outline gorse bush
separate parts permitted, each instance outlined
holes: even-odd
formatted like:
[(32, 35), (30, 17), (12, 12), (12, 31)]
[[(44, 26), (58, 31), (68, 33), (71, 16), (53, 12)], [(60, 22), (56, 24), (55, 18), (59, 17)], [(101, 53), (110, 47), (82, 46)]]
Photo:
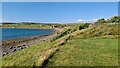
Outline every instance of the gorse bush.
[(113, 16), (115, 17), (111, 17), (110, 19), (107, 19), (107, 23), (120, 23), (120, 16)]
[(79, 30), (84, 29), (89, 27), (89, 23), (84, 23), (86, 24), (82, 24), (79, 26)]
[(98, 21), (94, 23), (120, 23), (120, 16), (114, 16), (106, 20), (103, 18), (96, 20)]
[(106, 23), (106, 20), (103, 18), (99, 19), (98, 19), (96, 23)]
[(77, 28), (70, 28), (68, 29), (67, 29), (63, 31), (51, 40), (51, 42), (56, 40), (64, 36), (77, 30)]

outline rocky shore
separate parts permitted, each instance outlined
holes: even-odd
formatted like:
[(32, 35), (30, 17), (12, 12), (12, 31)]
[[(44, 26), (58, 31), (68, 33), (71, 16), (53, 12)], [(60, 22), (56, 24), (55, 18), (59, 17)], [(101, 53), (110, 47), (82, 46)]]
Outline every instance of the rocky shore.
[(42, 41), (45, 41), (56, 36), (58, 31), (59, 32), (62, 30), (58, 29), (55, 29), (55, 32), (54, 32), (50, 34), (39, 36), (28, 37), (20, 39), (16, 39), (7, 41), (3, 41), (2, 43), (2, 47), (1, 45), (0, 48), (3, 50), (0, 51), (0, 55), (3, 56), (4, 56), (11, 53), (21, 50), (25, 48), (27, 48), (31, 46), (33, 44), (38, 43)]

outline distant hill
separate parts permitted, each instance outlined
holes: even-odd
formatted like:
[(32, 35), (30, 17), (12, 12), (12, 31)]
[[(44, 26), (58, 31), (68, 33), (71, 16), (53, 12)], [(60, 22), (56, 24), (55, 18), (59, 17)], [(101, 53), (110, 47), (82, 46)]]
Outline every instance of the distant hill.
[(17, 23), (13, 22), (2, 22), (2, 24), (40, 24), (51, 25), (51, 24), (54, 25), (59, 23), (44, 23), (32, 22), (15, 22)]

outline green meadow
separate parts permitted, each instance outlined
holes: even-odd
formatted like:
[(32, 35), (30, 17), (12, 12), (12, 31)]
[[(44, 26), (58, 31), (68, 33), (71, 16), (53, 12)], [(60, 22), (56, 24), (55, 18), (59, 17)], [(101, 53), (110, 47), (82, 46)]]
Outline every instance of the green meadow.
[(47, 65), (48, 66), (117, 66), (118, 64), (118, 40), (116, 39), (71, 39), (73, 40), (68, 41), (65, 45), (61, 47), (57, 53), (55, 53), (53, 57), (49, 59), (49, 61)]

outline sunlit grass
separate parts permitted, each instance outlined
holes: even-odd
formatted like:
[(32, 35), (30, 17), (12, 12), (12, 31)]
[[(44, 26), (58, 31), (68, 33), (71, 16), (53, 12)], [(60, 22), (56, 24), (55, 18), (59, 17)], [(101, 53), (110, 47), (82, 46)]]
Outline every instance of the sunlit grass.
[(32, 66), (34, 63), (36, 59), (37, 61), (37, 57), (39, 57), (45, 50), (46, 49), (50, 47), (50, 42), (46, 41), (48, 42), (43, 42), (36, 44), (33, 45), (28, 48), (24, 49), (20, 51), (14, 52), (13, 54), (7, 55), (3, 57), (3, 61), (2, 65), (5, 66)]
[(118, 40), (116, 39), (74, 39), (69, 41), (61, 48), (60, 49), (56, 54), (55, 52), (55, 55), (50, 59), (49, 60), (48, 67), (49, 65), (52, 66), (50, 65), (55, 66), (117, 66), (118, 64)]

